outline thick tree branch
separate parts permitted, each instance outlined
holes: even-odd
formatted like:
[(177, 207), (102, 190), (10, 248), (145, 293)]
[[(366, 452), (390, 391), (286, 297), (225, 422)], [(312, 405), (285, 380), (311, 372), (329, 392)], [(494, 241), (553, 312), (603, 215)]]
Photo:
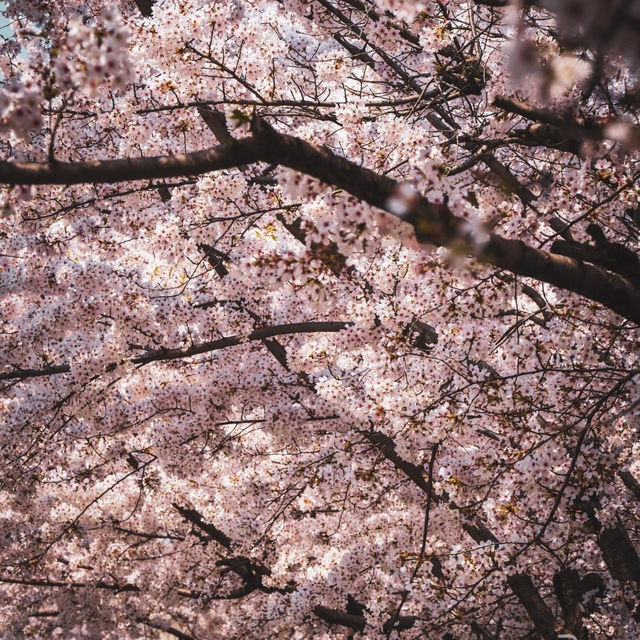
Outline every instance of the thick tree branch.
[[(313, 611), (315, 615), (327, 623), (347, 627), (360, 632), (364, 631), (366, 624), (366, 620), (364, 615), (358, 615), (337, 609), (326, 607), (318, 604)], [(390, 618), (386, 620), (383, 626), (383, 632), (387, 633), (391, 631), (402, 631), (413, 627), (417, 619), (416, 616), (406, 615), (402, 615), (395, 618)]]
[(0, 162), (0, 183), (9, 184), (52, 184), (65, 185), (87, 183), (113, 183), (127, 181), (190, 175), (197, 175), (208, 172), (232, 168), (261, 160), (266, 151), (258, 138), (247, 138), (214, 148), (185, 154), (110, 160), (101, 160), (82, 163), (71, 163), (55, 161), (51, 163), (20, 163)]
[(375, 446), (386, 459), (393, 464), (396, 469), (401, 472), (428, 496), (431, 494), (431, 489), (430, 484), (424, 476), (424, 469), (420, 466), (405, 460), (396, 452), (396, 446), (392, 439), (384, 433), (375, 431), (363, 432), (368, 441)]
[(581, 156), (581, 141), (570, 136), (559, 127), (537, 122), (530, 125), (525, 129), (512, 131), (513, 137), (536, 145), (546, 146), (570, 153), (577, 156)]
[(621, 583), (634, 581), (640, 587), (640, 558), (631, 541), (628, 534), (622, 525), (617, 526), (603, 530), (598, 539), (598, 545), (601, 550), (606, 564), (613, 577)]
[(153, 4), (155, 3), (155, 0), (134, 0), (134, 1), (142, 15), (146, 17), (151, 16)]
[(628, 279), (610, 273), (599, 267), (583, 263), (575, 259), (550, 253), (530, 247), (519, 240), (506, 239), (492, 234), (490, 242), (483, 247), (479, 258), (480, 260), (520, 275), (543, 281), (573, 292), (600, 303), (624, 317), (637, 323), (640, 322), (640, 291)]
[(629, 469), (623, 469), (617, 473), (629, 491), (631, 491), (637, 500), (640, 500), (640, 483), (636, 479)]
[(640, 264), (637, 263), (638, 258), (634, 253), (628, 250), (635, 260), (621, 260), (611, 256), (602, 248), (580, 243), (563, 240), (557, 240), (552, 243), (551, 252), (573, 258), (577, 260), (590, 262), (601, 267), (619, 274), (632, 282), (640, 283)]
[(629, 122), (616, 120), (608, 121), (598, 121), (577, 117), (573, 118), (560, 115), (550, 110), (534, 107), (519, 101), (499, 96), (494, 99), (493, 105), (512, 114), (519, 115), (529, 120), (545, 124), (555, 128), (556, 135), (561, 132), (569, 139), (578, 140), (583, 140), (587, 139), (598, 140), (606, 139), (624, 143), (629, 148), (634, 149), (640, 147), (640, 128)]
[(556, 640), (556, 622), (552, 611), (546, 604), (540, 595), (537, 589), (528, 575), (520, 573), (508, 577), (507, 581), (513, 592), (518, 598), (535, 624), (536, 628), (544, 640)]
[(583, 591), (580, 577), (577, 571), (573, 569), (565, 569), (556, 573), (553, 578), (554, 588), (569, 630), (581, 640), (584, 638), (584, 631), (581, 620), (580, 604)]
[(329, 624), (334, 624), (348, 627), (356, 631), (363, 631), (366, 625), (365, 617), (350, 614), (337, 609), (329, 608), (318, 604), (313, 610), (314, 614)]
[(230, 144), (234, 142), (234, 139), (227, 126), (225, 114), (220, 111), (215, 110), (205, 106), (199, 106), (197, 109), (202, 119), (215, 136), (220, 144)]
[(474, 0), (475, 4), (492, 7), (496, 8), (500, 8), (505, 7), (509, 4), (509, 0)]
[[(254, 136), (209, 150), (171, 156), (99, 161), (87, 163), (0, 163), (0, 184), (69, 184), (158, 178), (185, 175), (193, 175), (262, 161), (283, 165), (314, 177), (328, 184), (337, 186), (376, 207), (387, 210), (389, 200), (399, 185), (392, 179), (367, 169), (336, 155), (326, 148), (319, 148), (295, 137), (279, 133), (257, 117), (253, 123)], [(478, 247), (469, 237), (465, 222), (452, 214), (446, 205), (435, 205), (417, 196), (405, 219), (413, 225), (418, 241), (439, 246), (456, 244), (462, 252), (473, 253), (478, 260), (516, 274), (541, 280), (596, 301), (634, 322), (640, 322), (640, 290), (625, 278), (608, 273), (602, 268), (530, 247), (521, 241), (503, 238), (493, 233), (488, 242)]]

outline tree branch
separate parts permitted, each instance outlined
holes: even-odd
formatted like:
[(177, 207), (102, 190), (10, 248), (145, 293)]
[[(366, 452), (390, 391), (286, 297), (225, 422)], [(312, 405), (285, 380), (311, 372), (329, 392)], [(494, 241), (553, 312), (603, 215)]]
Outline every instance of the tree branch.
[(618, 475), (621, 479), (629, 491), (634, 495), (637, 500), (640, 500), (640, 483), (636, 479), (629, 469), (623, 469), (618, 472)]
[(623, 526), (619, 524), (618, 526), (606, 529), (602, 531), (598, 538), (598, 545), (601, 550), (606, 564), (613, 577), (621, 583), (629, 581), (634, 581), (640, 587), (640, 558)]
[(7, 576), (0, 576), (0, 583), (15, 584), (29, 586), (56, 588), (93, 588), (113, 591), (117, 593), (126, 592), (138, 592), (141, 590), (136, 585), (129, 583), (120, 584), (118, 583), (110, 583), (100, 580), (94, 583), (86, 582), (71, 582), (43, 579), (27, 579), (15, 578)]
[(626, 147), (634, 149), (640, 147), (640, 128), (630, 122), (620, 120), (602, 121), (596, 121), (578, 117), (573, 118), (566, 116), (559, 115), (555, 112), (545, 109), (534, 107), (522, 102), (504, 97), (498, 96), (493, 100), (493, 105), (503, 110), (536, 122), (540, 122), (555, 128), (556, 132), (563, 133), (571, 139), (578, 140), (588, 139), (595, 140), (609, 139), (618, 142), (623, 142)]
[(153, 621), (147, 618), (138, 618), (138, 622), (152, 628), (173, 636), (179, 640), (195, 640), (194, 637), (181, 631), (170, 624), (158, 621)]
[(520, 573), (508, 577), (507, 582), (524, 607), (534, 623), (536, 628), (544, 640), (556, 640), (556, 622), (553, 614), (551, 610), (544, 601), (528, 575)]
[[(151, 350), (146, 352), (142, 355), (123, 360), (122, 363), (127, 362), (142, 365), (158, 361), (181, 359), (214, 351), (238, 345), (248, 341), (254, 341), (281, 335), (332, 332), (337, 332), (353, 324), (349, 322), (331, 321), (308, 322), (292, 323), (261, 328), (254, 331), (247, 336), (236, 335), (213, 341), (209, 341), (184, 348)], [(0, 373), (0, 381), (11, 380), (17, 380), (54, 375), (71, 372), (70, 364), (64, 364), (37, 369), (27, 369), (17, 368), (12, 371)], [(116, 362), (106, 365), (105, 370), (111, 372), (120, 364)]]
[[(388, 202), (399, 185), (395, 180), (369, 170), (335, 154), (326, 148), (319, 148), (295, 137), (279, 133), (259, 118), (254, 118), (252, 125), (254, 136), (212, 149), (187, 154), (78, 163), (0, 163), (0, 184), (69, 184), (147, 179), (192, 175), (263, 161), (283, 165), (344, 189), (357, 198), (383, 210), (388, 210)], [(405, 219), (413, 225), (418, 241), (439, 246), (456, 244), (463, 252), (474, 254), (478, 260), (516, 274), (541, 280), (596, 301), (632, 321), (640, 323), (640, 291), (627, 279), (607, 272), (602, 268), (530, 247), (519, 240), (507, 239), (493, 234), (487, 243), (477, 247), (469, 238), (465, 221), (454, 216), (445, 204), (435, 205), (417, 196)]]
[(202, 174), (207, 172), (233, 168), (239, 165), (260, 161), (265, 153), (264, 146), (257, 137), (240, 139), (215, 148), (183, 154), (72, 163), (55, 161), (50, 163), (22, 163), (0, 162), (0, 184), (53, 184), (64, 185), (88, 183), (113, 183), (127, 181)]
[(185, 519), (209, 535), (213, 539), (220, 543), (220, 544), (229, 550), (231, 546), (231, 539), (214, 525), (206, 522), (198, 511), (181, 506), (174, 502), (171, 504), (181, 515)]
[(351, 628), (355, 631), (364, 631), (366, 624), (364, 616), (359, 616), (350, 614), (337, 609), (329, 608), (318, 604), (313, 610), (314, 614), (329, 624), (334, 624)]
[(146, 17), (151, 16), (153, 4), (155, 3), (155, 0), (134, 0), (134, 1), (142, 15)]

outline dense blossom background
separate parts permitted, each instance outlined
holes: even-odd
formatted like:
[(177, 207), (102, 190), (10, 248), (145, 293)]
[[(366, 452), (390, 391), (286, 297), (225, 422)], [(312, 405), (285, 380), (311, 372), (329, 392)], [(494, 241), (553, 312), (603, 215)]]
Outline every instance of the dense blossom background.
[[(631, 318), (565, 288), (491, 267), (469, 257), (492, 233), (595, 265), (637, 287), (640, 195), (637, 130), (640, 3), (633, 1), (450, 2), (383, 0), (177, 0), (128, 2), (9, 0), (5, 12), (14, 33), (0, 45), (0, 152), (6, 162), (73, 162), (188, 153), (250, 137), (257, 116), (273, 127), (398, 181), (386, 213), (341, 189), (275, 163), (252, 163), (211, 173), (106, 184), (6, 185), (0, 189), (0, 627), (5, 638), (409, 638), (509, 640), (558, 636), (628, 639), (640, 636), (640, 480), (638, 331)], [(419, 243), (405, 221), (417, 193), (466, 220), (464, 247)], [(193, 347), (232, 336), (235, 342), (197, 352)], [(514, 103), (536, 110), (529, 118)], [(285, 326), (280, 334), (254, 331)]]

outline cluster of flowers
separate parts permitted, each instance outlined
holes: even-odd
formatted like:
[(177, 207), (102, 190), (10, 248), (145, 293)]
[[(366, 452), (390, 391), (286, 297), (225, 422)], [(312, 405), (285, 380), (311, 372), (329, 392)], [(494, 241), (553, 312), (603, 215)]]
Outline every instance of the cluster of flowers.
[[(470, 263), (465, 254), (417, 245), (408, 220), (421, 197), (463, 219), (469, 245), (485, 243), (489, 231), (548, 251), (560, 222), (576, 243), (592, 247), (586, 224), (597, 221), (612, 240), (633, 247), (640, 190), (635, 174), (636, 159), (595, 144), (584, 158), (555, 145), (529, 147), (513, 134), (527, 125), (492, 108), (490, 95), (513, 94), (505, 72), (513, 29), (503, 10), (461, 0), (444, 3), (377, 0), (356, 11), (358, 3), (258, 0), (241, 8), (239, 0), (158, 0), (145, 18), (141, 2), (121, 3), (122, 18), (101, 1), (51, 0), (49, 31), (42, 37), (38, 19), (18, 35), (30, 56), (7, 62), (11, 77), (42, 78), (55, 42), (55, 86), (74, 96), (73, 108), (57, 99), (56, 157), (70, 161), (199, 151), (222, 142), (194, 105), (224, 113), (232, 137), (250, 136), (246, 123), (254, 111), (277, 129), (395, 180), (384, 213), (350, 194), (292, 169), (257, 163), (214, 173), (126, 183), (0, 188), (0, 425), (0, 625), (16, 637), (157, 638), (162, 626), (199, 638), (247, 637), (336, 638), (350, 632), (315, 612), (321, 607), (366, 620), (365, 638), (443, 636), (476, 640), (476, 627), (507, 640), (524, 637), (535, 626), (506, 579), (524, 572), (563, 624), (554, 579), (563, 570), (604, 581), (596, 596), (584, 596), (579, 606), (584, 626), (595, 637), (640, 637), (627, 605), (637, 597), (608, 570), (594, 518), (604, 527), (625, 526), (634, 541), (640, 508), (616, 470), (639, 477), (636, 333), (614, 315), (559, 288)], [(545, 29), (551, 19), (538, 0), (521, 18), (538, 59), (556, 60), (559, 77), (572, 77)], [(2, 148), (8, 161), (39, 156), (45, 135)], [(384, 627), (397, 612), (416, 621), (402, 637)], [(505, 171), (490, 171), (497, 161), (537, 196), (529, 206)], [(129, 71), (134, 59), (137, 83), (103, 98)], [(599, 114), (607, 105), (597, 90), (583, 108)], [(252, 331), (282, 325), (283, 334), (247, 340)], [(314, 330), (326, 321), (353, 323), (338, 332)], [(479, 84), (484, 95), (475, 103), (460, 92)], [(230, 336), (244, 336), (242, 342), (218, 349)]]
[[(637, 42), (637, 25), (640, 18), (640, 3), (598, 0), (587, 2), (572, 0), (539, 0), (532, 3), (540, 9), (548, 10), (549, 14), (539, 11), (534, 12), (528, 21), (521, 20), (522, 14), (514, 12), (510, 14), (515, 20), (516, 36), (506, 48), (510, 80), (517, 88), (541, 91), (541, 98), (554, 100), (566, 96), (573, 88), (584, 86), (599, 74), (598, 67), (589, 56), (583, 54), (584, 44), (588, 45), (597, 57), (609, 56), (609, 63), (619, 67), (622, 62), (637, 64), (640, 59), (640, 49)], [(551, 17), (565, 46), (559, 47), (556, 39), (543, 35), (541, 30), (530, 27), (538, 21), (538, 26), (547, 21)], [(518, 0), (510, 3), (514, 9), (522, 6)]]
[(42, 120), (40, 107), (41, 93), (37, 86), (29, 82), (21, 82), (16, 79), (11, 79), (4, 87), (0, 94), (0, 133), (14, 132), (21, 137), (26, 137), (32, 131), (40, 128)]
[(636, 0), (593, 0), (589, 2), (581, 2), (574, 0), (543, 0), (540, 5), (554, 12), (557, 17), (558, 25), (562, 35), (567, 39), (589, 44), (597, 51), (614, 53), (622, 55), (634, 64), (640, 60), (640, 49), (637, 38), (637, 24), (640, 17), (640, 3)]
[(128, 53), (128, 31), (118, 11), (113, 6), (103, 10), (96, 20), (85, 21), (78, 17), (70, 20), (67, 39), (55, 59), (54, 70), (57, 83), (63, 87), (72, 88), (82, 87), (94, 92), (105, 82), (110, 80), (112, 88), (121, 90), (132, 77), (132, 69)]

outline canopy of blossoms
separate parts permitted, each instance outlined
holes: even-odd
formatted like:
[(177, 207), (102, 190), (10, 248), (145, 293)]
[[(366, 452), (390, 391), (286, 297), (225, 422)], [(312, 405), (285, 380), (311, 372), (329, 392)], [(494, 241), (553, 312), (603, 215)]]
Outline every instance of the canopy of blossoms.
[(640, 0), (120, 0), (7, 0), (0, 43), (0, 632), (6, 639), (324, 639), (337, 638), (475, 640), (640, 638), (640, 368), (638, 347), (640, 311)]

